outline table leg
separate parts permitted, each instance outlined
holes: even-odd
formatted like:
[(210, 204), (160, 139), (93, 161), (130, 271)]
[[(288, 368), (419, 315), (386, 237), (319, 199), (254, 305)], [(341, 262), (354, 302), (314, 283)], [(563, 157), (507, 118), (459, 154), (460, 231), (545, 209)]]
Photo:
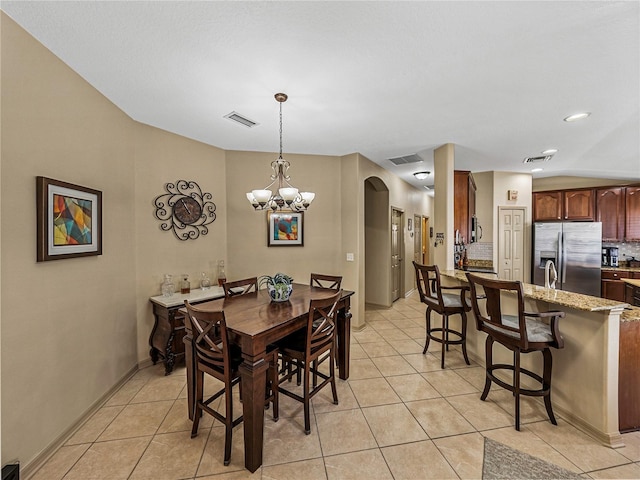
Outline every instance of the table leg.
[(349, 304), (344, 309), (340, 309), (338, 313), (338, 320), (337, 324), (338, 328), (337, 334), (338, 346), (338, 358), (339, 378), (346, 381), (349, 377), (350, 343), (350, 332), (351, 314), (349, 310)]
[(245, 358), (239, 368), (242, 384), (242, 397), (244, 425), (245, 466), (252, 474), (262, 465), (264, 408), (265, 400), (266, 374), (270, 364), (264, 359), (264, 351), (262, 355), (252, 358)]

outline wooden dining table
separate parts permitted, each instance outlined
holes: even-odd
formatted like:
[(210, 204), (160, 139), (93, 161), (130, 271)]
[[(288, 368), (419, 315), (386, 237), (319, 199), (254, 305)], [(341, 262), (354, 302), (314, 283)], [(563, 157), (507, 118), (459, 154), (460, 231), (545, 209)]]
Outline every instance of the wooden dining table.
[[(242, 385), (242, 400), (244, 423), (245, 468), (254, 473), (262, 464), (264, 408), (265, 403), (266, 373), (269, 365), (265, 358), (267, 346), (306, 326), (310, 300), (325, 298), (335, 294), (336, 290), (319, 288), (301, 284), (293, 284), (293, 290), (289, 301), (280, 303), (272, 302), (266, 290), (200, 303), (198, 308), (216, 311), (224, 310), (230, 341), (241, 348), (243, 362), (239, 368)], [(339, 378), (346, 380), (349, 376), (350, 334), (351, 315), (350, 310), (350, 297), (355, 293), (344, 289), (338, 304), (338, 313), (336, 318), (337, 336), (337, 355)], [(188, 321), (185, 322), (186, 333), (184, 339), (188, 397), (189, 418), (193, 420), (194, 408), (195, 376), (195, 359), (193, 337)], [(182, 313), (186, 316), (186, 309), (180, 309)]]

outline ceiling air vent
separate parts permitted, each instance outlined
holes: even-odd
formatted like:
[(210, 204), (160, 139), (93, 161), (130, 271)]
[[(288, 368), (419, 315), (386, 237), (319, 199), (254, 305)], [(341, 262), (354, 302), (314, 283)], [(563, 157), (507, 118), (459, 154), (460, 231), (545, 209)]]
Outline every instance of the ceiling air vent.
[(224, 118), (226, 118), (230, 120), (243, 125), (247, 127), (251, 128), (259, 124), (238, 113), (234, 111), (224, 116)]
[(523, 163), (537, 163), (546, 162), (550, 160), (551, 159), (553, 155), (546, 155), (546, 156), (526, 157), (523, 161)]
[(400, 165), (423, 162), (423, 160), (419, 155), (415, 154), (414, 154), (388, 159), (395, 165)]

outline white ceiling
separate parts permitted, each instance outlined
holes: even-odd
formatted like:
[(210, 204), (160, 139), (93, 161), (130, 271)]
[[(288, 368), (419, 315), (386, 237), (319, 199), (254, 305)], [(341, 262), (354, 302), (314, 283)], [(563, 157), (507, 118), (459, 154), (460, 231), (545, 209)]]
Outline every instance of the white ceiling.
[[(445, 143), (456, 143), (456, 169), (530, 172), (523, 159), (552, 147), (560, 150), (534, 177), (568, 175), (640, 180), (640, 1), (434, 2), (265, 2), (206, 2), (2, 1), (1, 9), (135, 120), (229, 150), (278, 151), (278, 104), (272, 95), (281, 91), (290, 95), (283, 107), (285, 153), (340, 155), (359, 152), (416, 186), (433, 184), (433, 175), (420, 182), (411, 175), (417, 170), (433, 170), (433, 149)], [(425, 161), (397, 168), (387, 159), (417, 152)], [(222, 118), (233, 110), (260, 124), (250, 129)], [(593, 113), (587, 120), (565, 123), (562, 118), (581, 110)], [(295, 163), (291, 171), (295, 184)]]

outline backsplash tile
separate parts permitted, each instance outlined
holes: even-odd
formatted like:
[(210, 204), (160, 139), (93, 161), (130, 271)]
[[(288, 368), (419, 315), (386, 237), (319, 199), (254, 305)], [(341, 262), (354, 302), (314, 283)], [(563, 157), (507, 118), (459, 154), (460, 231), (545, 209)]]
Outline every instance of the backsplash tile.
[(640, 242), (622, 242), (618, 243), (614, 242), (603, 242), (602, 247), (618, 247), (619, 251), (619, 262), (621, 265), (631, 259), (631, 257), (635, 258), (636, 260), (640, 260)]

